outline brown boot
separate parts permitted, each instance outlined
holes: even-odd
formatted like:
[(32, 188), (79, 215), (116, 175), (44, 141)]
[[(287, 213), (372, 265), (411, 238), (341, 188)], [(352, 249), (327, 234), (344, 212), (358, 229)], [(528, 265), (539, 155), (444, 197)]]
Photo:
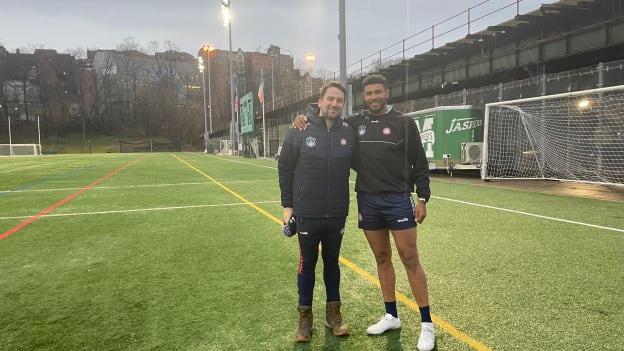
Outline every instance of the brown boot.
[(298, 306), (299, 316), (299, 323), (294, 339), (297, 342), (309, 342), (311, 335), (312, 331), (313, 317), (312, 310), (311, 306)]
[(327, 327), (331, 328), (334, 335), (337, 336), (345, 336), (349, 335), (349, 331), (347, 325), (343, 323), (340, 310), (341, 302), (339, 301), (329, 301), (326, 306), (326, 318), (325, 323)]

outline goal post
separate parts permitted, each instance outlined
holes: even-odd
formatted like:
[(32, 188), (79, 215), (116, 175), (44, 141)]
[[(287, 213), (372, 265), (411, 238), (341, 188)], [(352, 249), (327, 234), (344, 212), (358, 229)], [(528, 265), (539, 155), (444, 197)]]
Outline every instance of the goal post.
[(41, 155), (41, 144), (0, 144), (0, 156), (34, 156)]
[(582, 182), (624, 186), (624, 85), (610, 87), (485, 104), (482, 178), (486, 180), (491, 179), (543, 179)]
[(37, 133), (38, 143), (18, 144), (13, 142), (12, 132), (11, 127), (11, 120), (10, 116), (7, 117), (8, 125), (8, 136), (9, 144), (0, 144), (0, 156), (33, 156), (42, 155), (41, 139), (40, 122), (39, 116), (37, 116)]

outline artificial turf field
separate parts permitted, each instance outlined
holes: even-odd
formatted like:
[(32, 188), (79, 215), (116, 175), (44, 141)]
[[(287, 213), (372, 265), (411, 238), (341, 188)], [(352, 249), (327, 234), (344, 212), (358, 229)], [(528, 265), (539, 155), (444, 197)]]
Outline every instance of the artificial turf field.
[[(363, 234), (357, 229), (355, 200), (351, 207), (341, 251), (343, 316), (352, 330), (348, 338), (335, 338), (323, 325), (325, 302), (321, 260), (318, 265), (314, 307), (315, 319), (313, 339), (308, 345), (295, 345), (292, 340), (297, 321), (296, 300), (297, 239), (284, 237), (276, 220), (281, 217), (275, 162), (183, 153), (179, 154), (111, 154), (0, 158), (0, 350), (415, 350), (420, 322), (398, 254), (394, 254), (402, 329), (376, 337), (366, 336), (365, 328), (383, 314), (383, 302), (377, 285), (375, 262)], [(433, 180), (427, 220), (418, 229), (419, 251), (428, 276), (431, 308), (437, 327), (437, 350), (623, 350), (624, 337), (624, 203), (603, 201)]]

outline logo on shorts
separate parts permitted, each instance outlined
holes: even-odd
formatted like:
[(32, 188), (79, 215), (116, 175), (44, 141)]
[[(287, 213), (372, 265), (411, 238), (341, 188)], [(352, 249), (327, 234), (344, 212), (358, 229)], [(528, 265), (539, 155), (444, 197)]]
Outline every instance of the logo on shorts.
[(361, 213), (358, 213), (358, 220), (361, 221), (363, 220), (363, 217)]
[(308, 232), (299, 232), (300, 235), (308, 235)]
[(307, 146), (311, 148), (315, 147), (317, 143), (317, 139), (314, 137), (310, 136), (306, 138), (305, 141), (306, 146)]
[(385, 129), (384, 127), (382, 131), (383, 135), (390, 135), (391, 133), (391, 129), (387, 127)]
[(398, 220), (397, 219), (397, 223), (400, 223), (405, 222), (409, 220), (408, 218), (403, 218)]
[(362, 136), (366, 133), (366, 126), (364, 125), (360, 125), (358, 128), (358, 133), (361, 137)]
[(343, 228), (341, 229), (339, 234), (342, 235), (344, 234), (345, 229)]
[(347, 140), (344, 138), (343, 137), (340, 141), (340, 143), (342, 146), (346, 146), (347, 144)]

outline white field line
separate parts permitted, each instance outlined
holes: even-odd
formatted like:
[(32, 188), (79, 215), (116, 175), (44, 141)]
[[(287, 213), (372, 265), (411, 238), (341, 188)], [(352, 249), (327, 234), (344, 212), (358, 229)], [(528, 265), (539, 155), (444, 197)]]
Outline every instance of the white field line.
[[(430, 196), (432, 198), (459, 203), (467, 205), (485, 208), (500, 211), (522, 215), (555, 221), (578, 225), (594, 228), (624, 233), (624, 229), (597, 225), (584, 222), (576, 221), (553, 217), (527, 212), (510, 209), (482, 204), (460, 200), (436, 196)], [(272, 167), (261, 165), (257, 165), (253, 163), (246, 162), (233, 160), (228, 160), (224, 158), (218, 158), (226, 161), (246, 164), (256, 166), (276, 169), (276, 167)], [(355, 184), (351, 180), (350, 183)]]
[(579, 225), (595, 228), (618, 232), (624, 233), (624, 229), (602, 226), (583, 222), (570, 220), (547, 216), (526, 212), (492, 206), (476, 203), (453, 199), (436, 196), (432, 196), (432, 198), (464, 204), (501, 211), (518, 214), (550, 220)]
[[(26, 164), (22, 166), (16, 166), (9, 168), (3, 167), (5, 166), (0, 167), (0, 174), (5, 174), (18, 173), (26, 170), (38, 168), (42, 168), (46, 169), (47, 168), (51, 171), (53, 171), (54, 164), (41, 162), (36, 164)], [(102, 162), (94, 162), (93, 163), (77, 164), (72, 165), (67, 168), (60, 170), (70, 171), (75, 168), (77, 170), (87, 166), (98, 166), (104, 163)]]
[[(432, 181), (442, 183), (457, 185), (465, 185), (481, 187), (492, 187), (486, 183), (460, 183), (447, 180), (436, 177), (432, 179)], [(577, 199), (581, 198), (577, 195), (553, 192), (546, 190), (532, 190), (531, 192), (542, 194), (560, 196), (573, 198)], [(514, 191), (525, 192), (521, 188), (517, 187), (497, 184), (496, 187), (502, 189)], [(613, 199), (604, 199), (588, 198), (594, 200), (607, 201), (612, 202), (616, 202), (621, 203), (621, 200)]]
[[(141, 212), (166, 211), (171, 210), (188, 209), (199, 208), (220, 207), (233, 206), (248, 205), (245, 203), (239, 202), (237, 203), (231, 203), (211, 204), (197, 205), (177, 206), (133, 209), (89, 212), (69, 213), (51, 214), (39, 216), (42, 218), (51, 217), (58, 217), (79, 216), (90, 215), (113, 214)], [(9, 217), (0, 217), (0, 220), (19, 219), (25, 219), (32, 216), (11, 216)], [(265, 204), (280, 203), (280, 201), (276, 200), (274, 201), (264, 201), (254, 202), (254, 204)]]
[[(263, 165), (247, 162), (235, 160), (230, 160), (224, 157), (211, 156), (207, 156), (210, 158), (217, 159), (225, 161), (238, 163), (251, 165), (259, 167), (267, 168), (277, 170), (277, 168), (275, 167)], [(196, 154), (199, 155), (204, 155), (202, 154)]]
[[(111, 189), (134, 188), (161, 187), (177, 186), (190, 185), (214, 185), (214, 183), (206, 181), (207, 182), (197, 182), (175, 183), (150, 184), (136, 185), (114, 186), (106, 186), (94, 187), (89, 190), (102, 189)], [(12, 193), (35, 192), (64, 191), (75, 190), (79, 190), (83, 188), (77, 187), (71, 188), (52, 188), (36, 189), (32, 189), (10, 190), (0, 191), (0, 194), (5, 193)], [(228, 181), (221, 183), (249, 183), (262, 182), (266, 181), (275, 182), (275, 179), (263, 179), (261, 180), (250, 180)]]
[(0, 174), (6, 174), (17, 173), (22, 171), (27, 170), (44, 167), (49, 166), (46, 164), (28, 164), (30, 165), (25, 165), (20, 167), (14, 166), (16, 167), (8, 168), (0, 167)]

